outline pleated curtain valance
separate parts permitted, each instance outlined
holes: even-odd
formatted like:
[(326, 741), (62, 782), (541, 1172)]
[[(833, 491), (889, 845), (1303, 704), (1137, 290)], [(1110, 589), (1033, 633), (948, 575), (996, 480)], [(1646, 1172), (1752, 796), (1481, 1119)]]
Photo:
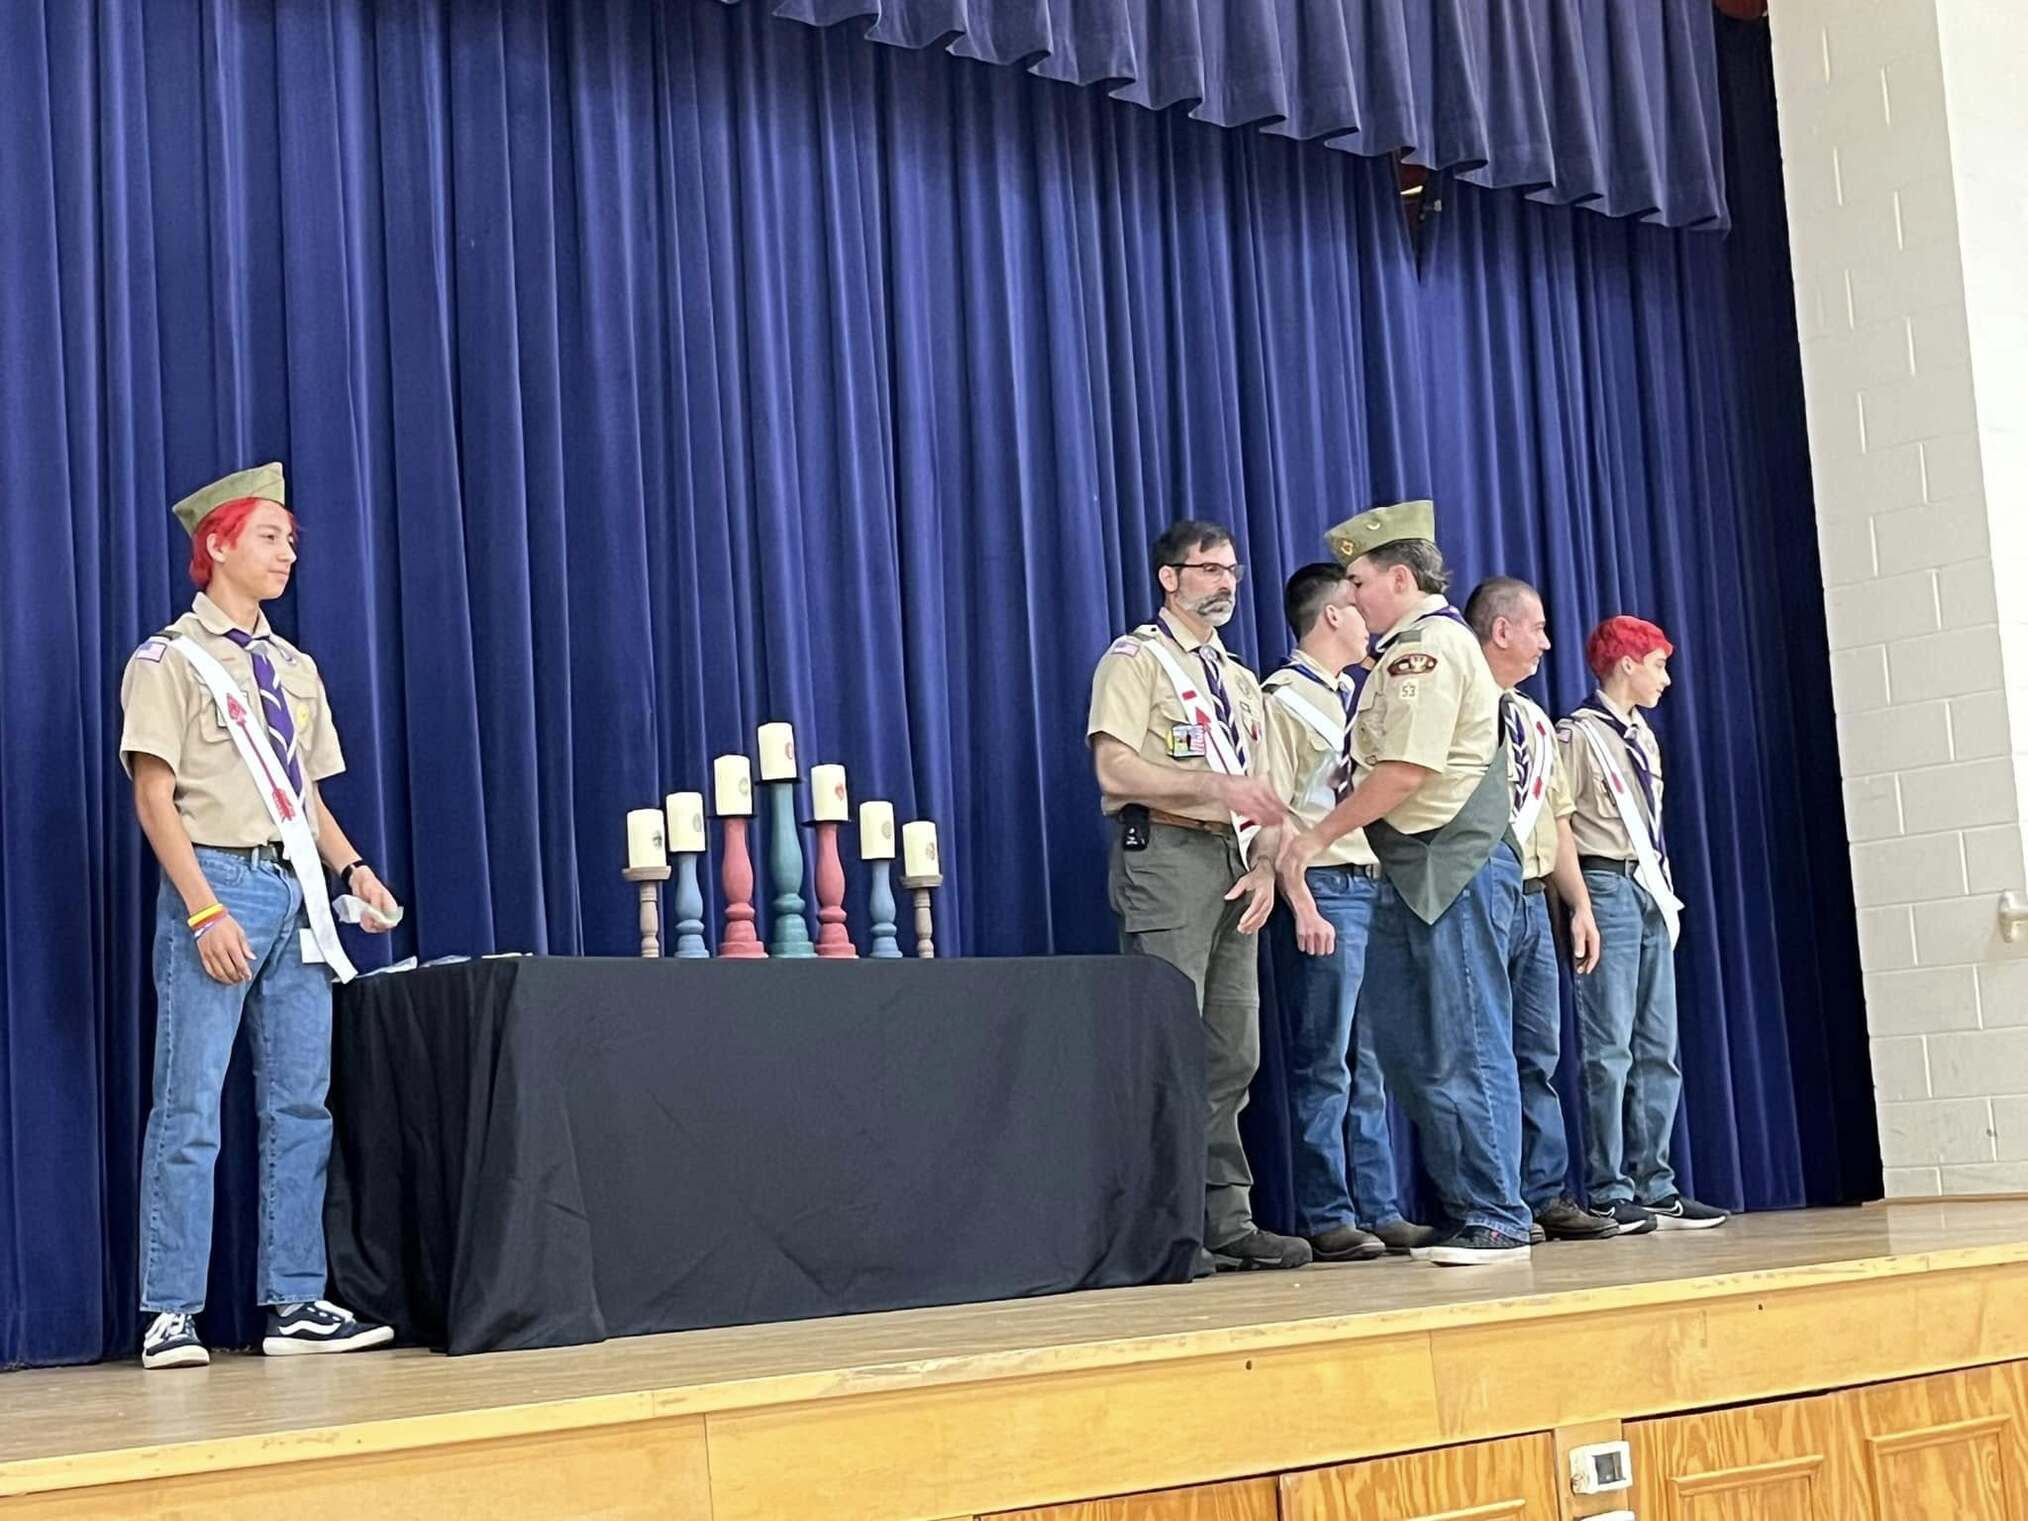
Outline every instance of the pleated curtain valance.
[(1371, 157), (1405, 150), (1409, 161), (1481, 184), (1676, 227), (1725, 228), (1727, 222), (1711, 0), (756, 0), (780, 16), (819, 26), (858, 21), (873, 41), (909, 48), (945, 47), (954, 54), (1081, 86), (1102, 86), (1121, 99), (1156, 111), (1185, 105), (1197, 119), (1227, 127), (1250, 127)]

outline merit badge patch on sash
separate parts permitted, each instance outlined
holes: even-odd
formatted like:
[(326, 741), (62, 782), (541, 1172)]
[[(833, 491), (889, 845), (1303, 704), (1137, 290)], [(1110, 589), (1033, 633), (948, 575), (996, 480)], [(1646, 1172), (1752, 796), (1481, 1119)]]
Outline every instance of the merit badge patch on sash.
[(1408, 652), (1397, 657), (1387, 665), (1387, 676), (1396, 677), (1428, 674), (1436, 669), (1438, 663), (1435, 656), (1421, 652)]

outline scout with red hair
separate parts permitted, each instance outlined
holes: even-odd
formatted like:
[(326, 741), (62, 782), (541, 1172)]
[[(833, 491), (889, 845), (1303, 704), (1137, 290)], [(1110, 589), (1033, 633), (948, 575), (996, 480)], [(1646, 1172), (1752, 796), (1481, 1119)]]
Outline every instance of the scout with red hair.
[(1558, 738), (1575, 805), (1569, 824), (1602, 944), (1596, 971), (1575, 981), (1587, 1185), (1592, 1211), (1622, 1234), (1722, 1226), (1727, 1215), (1682, 1193), (1669, 1156), (1682, 1090), (1674, 962), (1683, 906), (1674, 889), (1663, 816), (1663, 766), (1659, 742), (1645, 717), (1673, 682), (1668, 666), (1675, 647), (1658, 624), (1620, 614), (1601, 621), (1586, 640), (1586, 658), (1600, 688), (1559, 725)]
[[(286, 591), (296, 565), (296, 535), (280, 465), (237, 472), (183, 499), (174, 512), (192, 539), (191, 578), (199, 590), (190, 611), (136, 649), (122, 683), (121, 761), (132, 774), (137, 817), (161, 867), (153, 959), (157, 1007), (153, 1100), (142, 1156), (139, 1266), (144, 1368), (203, 1366), (209, 1358), (192, 1319), (205, 1305), (222, 1086), (239, 1026), (251, 1030), (262, 1175), (257, 1290), (267, 1313), (263, 1350), (271, 1356), (356, 1350), (388, 1343), (393, 1333), (325, 1300), (327, 1258), (322, 1215), (332, 1124), (324, 1103), (330, 1075), (331, 979), (354, 975), (334, 925), (351, 901), (365, 930), (391, 929), (402, 911), (333, 818), (317, 787), (345, 765), (317, 664), (271, 628), (261, 606)], [(326, 870), (342, 877), (349, 900), (330, 903)]]

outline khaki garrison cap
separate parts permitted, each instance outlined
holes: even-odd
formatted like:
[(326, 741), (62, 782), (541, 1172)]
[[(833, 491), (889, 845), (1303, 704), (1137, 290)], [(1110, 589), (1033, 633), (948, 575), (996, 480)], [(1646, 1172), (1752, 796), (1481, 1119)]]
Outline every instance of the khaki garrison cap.
[(1357, 558), (1387, 544), (1411, 540), (1434, 540), (1434, 504), (1431, 500), (1422, 499), (1374, 507), (1329, 529), (1325, 538), (1329, 549), (1342, 565), (1348, 566)]
[(249, 497), (265, 499), (283, 506), (287, 505), (285, 480), (282, 465), (272, 462), (225, 476), (178, 502), (172, 511), (193, 539), (200, 525), (212, 512), (229, 503)]

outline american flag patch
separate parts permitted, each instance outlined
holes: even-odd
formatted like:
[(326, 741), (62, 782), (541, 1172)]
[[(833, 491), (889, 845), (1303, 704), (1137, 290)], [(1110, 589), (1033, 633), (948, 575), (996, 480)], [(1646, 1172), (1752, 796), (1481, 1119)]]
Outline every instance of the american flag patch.
[(159, 662), (166, 652), (167, 646), (165, 642), (159, 639), (150, 639), (142, 644), (135, 653), (134, 659)]

